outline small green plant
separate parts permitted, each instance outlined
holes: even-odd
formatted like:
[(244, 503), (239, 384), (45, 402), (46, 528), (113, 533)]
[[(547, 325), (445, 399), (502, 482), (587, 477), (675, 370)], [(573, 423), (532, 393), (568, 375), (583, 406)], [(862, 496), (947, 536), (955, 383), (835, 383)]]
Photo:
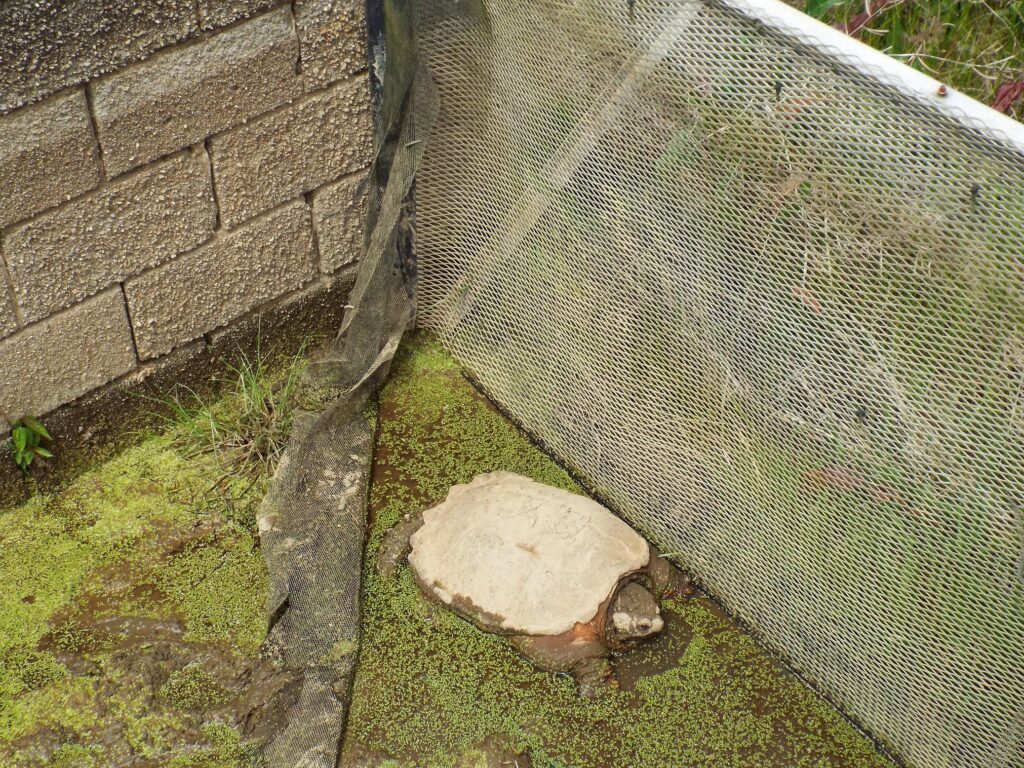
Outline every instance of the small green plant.
[(272, 473), (289, 437), (296, 408), (301, 374), (305, 364), (302, 349), (280, 368), (272, 366), (270, 357), (258, 349), (252, 358), (243, 353), (236, 364), (229, 367), (229, 375), (221, 380), (230, 394), (207, 400), (190, 390), (159, 400), (169, 411), (167, 418), (176, 433), (178, 446), (191, 453), (213, 453), (224, 466), (251, 475), (258, 476)]
[(821, 18), (829, 11), (835, 8), (848, 4), (848, 0), (806, 0), (805, 12), (810, 15), (816, 18)]
[(52, 440), (51, 436), (44, 425), (38, 419), (31, 417), (26, 417), (11, 424), (11, 435), (9, 439), (9, 443), (13, 459), (17, 466), (26, 472), (36, 458), (53, 458), (53, 454), (41, 444), (43, 440)]
[(949, 0), (784, 0), (789, 4), (824, 22), (849, 33), (871, 46), (1019, 120), (1024, 120), (1024, 98), (1013, 96), (1015, 83), (1024, 80), (1024, 4), (1016, 0), (972, 0), (968, 3)]

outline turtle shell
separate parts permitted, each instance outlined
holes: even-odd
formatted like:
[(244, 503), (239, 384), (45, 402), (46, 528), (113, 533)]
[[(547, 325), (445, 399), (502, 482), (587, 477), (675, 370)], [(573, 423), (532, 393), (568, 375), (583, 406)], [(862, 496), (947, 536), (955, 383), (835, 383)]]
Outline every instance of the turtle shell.
[(649, 543), (605, 507), (588, 498), (505, 472), (478, 475), (471, 483), (452, 487), (444, 503), (423, 512), (423, 524), (412, 537), (409, 563), (422, 587), (484, 629), (506, 634), (561, 635), (578, 624), (590, 622), (624, 576), (647, 566), (650, 555)]

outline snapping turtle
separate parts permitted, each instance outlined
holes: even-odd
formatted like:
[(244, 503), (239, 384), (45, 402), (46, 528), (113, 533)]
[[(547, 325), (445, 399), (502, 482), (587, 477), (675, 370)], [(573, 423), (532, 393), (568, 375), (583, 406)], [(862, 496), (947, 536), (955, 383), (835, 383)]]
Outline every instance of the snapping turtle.
[(572, 674), (584, 696), (593, 697), (604, 685), (616, 685), (610, 657), (658, 633), (664, 626), (657, 600), (670, 593), (689, 594), (689, 581), (623, 521), (595, 501), (505, 471), (479, 475), (471, 483), (452, 487), (444, 502), (415, 516), (408, 516), (385, 535), (378, 560), (378, 571), (390, 577), (405, 556), (424, 595), (446, 605), (483, 631), (509, 636), (515, 648), (541, 669)]

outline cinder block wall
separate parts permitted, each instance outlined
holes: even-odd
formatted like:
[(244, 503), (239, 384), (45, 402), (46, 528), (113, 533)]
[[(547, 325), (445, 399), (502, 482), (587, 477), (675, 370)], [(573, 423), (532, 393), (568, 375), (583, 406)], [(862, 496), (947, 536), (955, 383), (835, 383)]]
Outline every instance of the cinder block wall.
[(198, 353), (262, 307), (310, 300), (348, 277), (361, 244), (363, 204), (361, 181), (370, 160), (372, 143), (363, 0), (202, 0), (183, 2), (155, 0), (13, 0), (0, 4), (0, 413), (0, 433), (9, 419), (45, 414), (98, 388), (127, 379), (137, 381), (166, 362)]

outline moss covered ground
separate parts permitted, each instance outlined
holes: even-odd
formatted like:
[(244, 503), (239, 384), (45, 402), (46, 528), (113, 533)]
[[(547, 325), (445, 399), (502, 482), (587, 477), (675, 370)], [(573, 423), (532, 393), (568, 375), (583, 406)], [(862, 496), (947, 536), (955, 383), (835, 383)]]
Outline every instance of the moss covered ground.
[(451, 359), (429, 337), (419, 336), (406, 346), (381, 397), (377, 449), (371, 495), (372, 527), (364, 583), (364, 636), (344, 751), (345, 765), (461, 766), (498, 764), (544, 766), (864, 766), (890, 765), (869, 742), (827, 704), (778, 665), (705, 598), (671, 602), (667, 607), (669, 631), (635, 658), (621, 660), (622, 689), (593, 703), (578, 698), (572, 680), (536, 670), (513, 651), (506, 639), (481, 632), (423, 599), (406, 567), (391, 581), (377, 576), (373, 556), (384, 532), (402, 516), (442, 500), (451, 485), (468, 481), (479, 472), (512, 470), (558, 487), (579, 491), (574, 481), (475, 391)]
[(58, 495), (37, 495), (21, 507), (0, 511), (0, 738), (0, 767), (15, 768), (48, 765), (80, 768), (127, 765), (211, 768), (246, 765), (250, 756), (233, 727), (240, 712), (238, 700), (261, 665), (255, 656), (264, 632), (265, 567), (255, 541), (255, 507), (262, 494), (261, 484), (225, 475), (221, 464), (211, 455), (184, 456), (170, 433), (152, 436), (82, 475)]
[[(707, 599), (672, 601), (666, 607), (669, 629), (658, 641), (619, 661), (622, 689), (592, 703), (580, 699), (571, 680), (537, 670), (518, 656), (505, 639), (485, 634), (424, 600), (404, 567), (394, 581), (376, 577), (373, 555), (383, 532), (402, 515), (441, 500), (453, 484), (467, 481), (480, 472), (504, 469), (577, 492), (577, 483), (476, 392), (450, 357), (428, 337), (419, 334), (403, 350), (382, 396), (371, 500), (372, 527), (364, 590), (364, 633), (344, 755), (344, 765), (472, 766), (502, 763), (539, 766), (888, 766), (869, 742), (815, 694), (789, 675)], [(181, 438), (196, 425), (185, 418), (83, 474), (59, 494), (37, 496), (20, 507), (0, 511), (0, 764), (4, 768), (132, 766), (183, 768), (237, 768), (257, 764), (255, 752), (244, 744), (248, 715), (279, 687), (271, 663), (260, 658), (266, 578), (254, 528), (255, 510), (265, 489), (265, 470), (234, 472), (221, 455)], [(231, 396), (245, 409), (252, 400), (236, 392), (213, 409), (231, 411)]]

